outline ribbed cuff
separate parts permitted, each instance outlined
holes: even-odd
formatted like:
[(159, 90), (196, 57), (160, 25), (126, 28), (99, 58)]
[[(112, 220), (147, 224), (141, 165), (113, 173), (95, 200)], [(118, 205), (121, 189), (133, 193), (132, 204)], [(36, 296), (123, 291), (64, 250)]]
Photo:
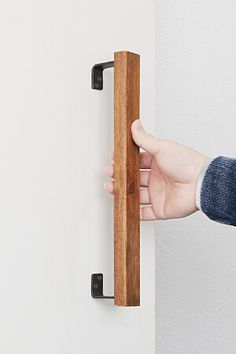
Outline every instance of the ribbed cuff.
[(204, 214), (209, 218), (220, 223), (236, 226), (236, 159), (228, 157), (223, 156), (219, 156), (210, 163), (203, 179), (201, 188), (200, 197), (201, 209)]
[(199, 210), (203, 210), (201, 208), (201, 203), (200, 199), (202, 183), (206, 172), (209, 165), (214, 159), (215, 158), (209, 158), (205, 163), (202, 168), (198, 177), (196, 188), (196, 205)]

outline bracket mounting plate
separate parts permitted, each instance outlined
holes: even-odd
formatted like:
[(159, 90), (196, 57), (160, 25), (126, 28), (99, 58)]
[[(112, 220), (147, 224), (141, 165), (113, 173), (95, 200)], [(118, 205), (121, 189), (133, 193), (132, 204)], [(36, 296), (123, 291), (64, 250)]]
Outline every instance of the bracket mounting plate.
[(94, 273), (96, 274), (91, 274), (91, 295), (93, 298), (100, 299), (114, 299), (114, 296), (104, 296), (103, 291), (103, 274), (101, 273)]

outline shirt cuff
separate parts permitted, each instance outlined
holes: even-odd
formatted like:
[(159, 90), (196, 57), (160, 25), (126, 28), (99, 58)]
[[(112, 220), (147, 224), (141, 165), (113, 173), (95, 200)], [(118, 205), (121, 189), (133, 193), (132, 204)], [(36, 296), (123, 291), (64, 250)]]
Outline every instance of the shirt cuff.
[(201, 208), (201, 204), (200, 199), (202, 183), (207, 169), (209, 165), (214, 159), (215, 158), (209, 158), (205, 163), (202, 168), (198, 177), (196, 188), (196, 205), (199, 210), (203, 210)]

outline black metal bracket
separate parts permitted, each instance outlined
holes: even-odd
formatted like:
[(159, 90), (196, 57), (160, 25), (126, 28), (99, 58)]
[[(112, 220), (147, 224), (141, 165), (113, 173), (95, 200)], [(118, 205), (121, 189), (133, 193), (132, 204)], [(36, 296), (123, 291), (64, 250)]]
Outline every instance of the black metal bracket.
[(103, 70), (105, 69), (114, 67), (114, 61), (109, 61), (107, 62), (95, 64), (92, 68), (91, 79), (91, 85), (92, 89), (101, 90), (103, 89)]
[(114, 299), (114, 296), (104, 296), (103, 293), (103, 274), (101, 273), (94, 273), (96, 274), (91, 274), (91, 295), (93, 298), (102, 299)]
[[(91, 75), (91, 85), (92, 89), (101, 90), (103, 89), (103, 70), (109, 68), (113, 68), (114, 66), (114, 61), (109, 61), (107, 62), (95, 64), (92, 68)], [(103, 291), (103, 274), (101, 273), (93, 273), (95, 274), (91, 274), (91, 295), (93, 298), (100, 299), (114, 299), (114, 296), (104, 296)]]

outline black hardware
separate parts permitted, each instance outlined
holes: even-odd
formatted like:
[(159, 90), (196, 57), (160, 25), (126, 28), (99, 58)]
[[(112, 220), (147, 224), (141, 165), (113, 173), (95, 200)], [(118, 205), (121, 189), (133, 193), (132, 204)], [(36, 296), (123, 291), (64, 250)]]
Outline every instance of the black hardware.
[[(103, 70), (105, 69), (114, 67), (114, 61), (110, 61), (108, 62), (100, 63), (96, 64), (92, 67), (91, 76), (91, 85), (92, 89), (101, 90), (103, 89)], [(91, 295), (93, 298), (100, 299), (114, 299), (114, 296), (104, 296), (103, 293), (103, 274), (101, 273), (94, 273), (96, 274), (91, 274)]]
[(96, 64), (92, 67), (91, 80), (92, 89), (101, 90), (103, 89), (103, 70), (105, 69), (114, 67), (114, 61), (110, 61), (108, 62), (100, 63)]
[(104, 299), (114, 299), (114, 296), (104, 296), (103, 293), (103, 274), (101, 273), (94, 273), (96, 274), (91, 274), (91, 294), (93, 298)]

